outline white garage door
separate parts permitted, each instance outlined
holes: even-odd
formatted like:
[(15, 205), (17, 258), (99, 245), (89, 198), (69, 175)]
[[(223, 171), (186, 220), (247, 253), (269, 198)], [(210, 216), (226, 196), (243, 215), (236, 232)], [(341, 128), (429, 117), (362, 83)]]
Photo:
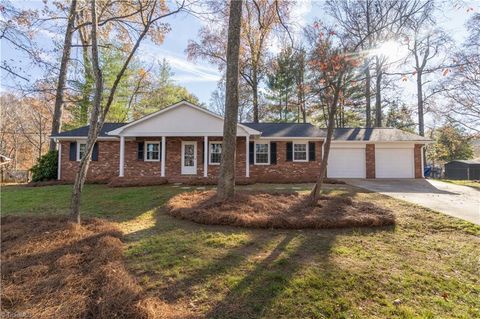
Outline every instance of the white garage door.
[(353, 149), (345, 148), (331, 148), (329, 156), (327, 170), (327, 177), (332, 178), (366, 178), (365, 149), (363, 148), (357, 148)]
[(375, 156), (376, 178), (414, 178), (414, 153), (413, 148), (397, 149), (381, 149), (377, 148), (375, 152)]

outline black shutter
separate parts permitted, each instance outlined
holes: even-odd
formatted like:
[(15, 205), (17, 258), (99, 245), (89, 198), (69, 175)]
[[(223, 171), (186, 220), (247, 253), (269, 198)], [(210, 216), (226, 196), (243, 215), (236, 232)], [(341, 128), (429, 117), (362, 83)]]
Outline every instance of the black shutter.
[(160, 139), (159, 144), (159, 161), (161, 161), (162, 155), (162, 142)]
[(205, 144), (203, 141), (202, 146), (202, 150), (201, 159), (201, 163), (204, 164), (205, 160), (204, 161), (205, 157), (205, 150), (206, 152), (205, 148)]
[(316, 160), (315, 155), (316, 154), (315, 149), (315, 142), (310, 142), (308, 143), (309, 155), (309, 161), (314, 161)]
[(271, 142), (270, 145), (270, 164), (274, 165), (277, 164), (277, 143), (275, 142)]
[(76, 160), (77, 154), (76, 156), (77, 150), (77, 143), (75, 142), (71, 142), (70, 145), (69, 156), (69, 160), (72, 161), (76, 161)]
[(249, 145), (249, 163), (250, 165), (254, 165), (254, 146), (255, 148), (254, 142), (250, 142)]
[(138, 142), (137, 145), (137, 159), (140, 160), (144, 160), (144, 142)]
[(99, 148), (97, 141), (94, 145), (92, 153), (92, 161), (98, 161), (98, 146)]
[(293, 157), (293, 143), (291, 142), (287, 142), (286, 145), (286, 161), (292, 161)]

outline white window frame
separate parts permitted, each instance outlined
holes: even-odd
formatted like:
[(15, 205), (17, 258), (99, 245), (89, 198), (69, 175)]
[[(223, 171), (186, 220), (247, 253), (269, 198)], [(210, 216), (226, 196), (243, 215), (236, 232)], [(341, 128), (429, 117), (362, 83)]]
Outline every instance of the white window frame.
[(80, 156), (80, 145), (85, 145), (85, 153), (86, 151), (86, 143), (87, 145), (86, 141), (77, 141), (76, 159), (77, 161), (81, 161), (82, 158)]
[[(309, 160), (309, 142), (307, 141), (299, 141), (297, 142), (293, 142), (292, 149), (292, 161), (295, 162), (308, 162)], [(295, 157), (295, 145), (306, 145), (306, 159), (304, 160), (296, 160)], [(298, 153), (300, 153), (299, 151)]]
[(215, 153), (212, 153), (211, 151), (211, 145), (214, 144), (218, 144), (222, 145), (222, 152), (220, 154), (224, 153), (223, 152), (223, 143), (220, 141), (209, 141), (208, 154), (208, 161), (209, 165), (220, 165), (220, 163), (216, 163), (211, 161), (211, 155)]
[[(270, 142), (255, 142), (254, 145), (254, 165), (270, 165), (270, 155), (271, 151), (270, 146)], [(257, 163), (257, 150), (256, 145), (258, 145), (259, 144), (265, 144), (267, 145), (268, 153), (267, 151), (268, 157), (268, 162), (266, 163)]]
[[(159, 162), (161, 158), (161, 145), (160, 141), (145, 141), (144, 144), (144, 161), (149, 162)], [(158, 159), (147, 159), (148, 149), (148, 144), (157, 144), (158, 146), (158, 152), (159, 154)]]

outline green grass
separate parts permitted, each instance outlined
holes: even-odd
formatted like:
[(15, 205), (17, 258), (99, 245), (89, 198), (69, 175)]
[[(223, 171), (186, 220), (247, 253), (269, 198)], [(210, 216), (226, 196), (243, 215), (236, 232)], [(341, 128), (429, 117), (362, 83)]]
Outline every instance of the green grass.
[[(373, 202), (396, 211), (397, 225), (389, 228), (306, 231), (251, 230), (239, 228), (201, 225), (175, 219), (165, 214), (161, 207), (171, 196), (187, 189), (169, 186), (112, 189), (99, 185), (86, 185), (82, 208), (83, 216), (105, 217), (118, 223), (125, 233), (125, 252), (127, 265), (148, 293), (157, 296), (172, 306), (190, 310), (194, 317), (217, 318), (469, 318), (480, 317), (480, 279), (478, 274), (480, 250), (480, 227), (378, 194), (343, 185), (328, 185), (328, 192)], [(67, 212), (71, 186), (55, 186), (35, 188), (12, 186), (2, 188), (2, 214), (62, 214)], [(254, 185), (241, 188), (281, 191), (307, 191), (312, 185)]]
[(441, 181), (459, 185), (472, 187), (478, 189), (480, 189), (480, 182), (478, 182), (467, 180), (454, 180), (442, 179)]

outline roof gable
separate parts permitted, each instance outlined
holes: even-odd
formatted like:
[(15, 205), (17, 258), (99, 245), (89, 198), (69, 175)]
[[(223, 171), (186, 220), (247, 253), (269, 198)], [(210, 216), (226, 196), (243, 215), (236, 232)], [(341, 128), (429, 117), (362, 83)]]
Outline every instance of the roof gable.
[[(154, 136), (158, 135), (171, 136), (200, 136), (204, 135), (215, 136), (223, 136), (223, 130), (224, 118), (210, 111), (185, 101), (183, 101), (146, 116), (108, 133), (110, 135), (135, 136)], [(260, 134), (260, 132), (239, 124), (237, 131), (237, 135), (242, 136), (249, 134)]]

